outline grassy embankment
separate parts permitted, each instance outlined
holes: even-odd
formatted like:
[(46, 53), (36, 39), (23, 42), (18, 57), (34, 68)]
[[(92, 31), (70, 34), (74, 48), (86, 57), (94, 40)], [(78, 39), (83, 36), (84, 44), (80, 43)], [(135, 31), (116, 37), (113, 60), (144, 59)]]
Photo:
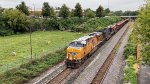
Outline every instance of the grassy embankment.
[(136, 33), (134, 29), (134, 23), (133, 22), (130, 24), (130, 28), (133, 28), (132, 34), (131, 34), (129, 38), (128, 43), (125, 48), (124, 53), (125, 58), (126, 66), (124, 69), (124, 75), (125, 73), (123, 81), (126, 83), (135, 84), (137, 84), (137, 73), (135, 69), (135, 64), (139, 62), (138, 61), (136, 58), (136, 45), (138, 41), (137, 42), (137, 37)]
[[(0, 37), (0, 61), (1, 59), (0, 66), (0, 72), (4, 72), (8, 70), (6, 69), (10, 69), (21, 64), (28, 62), (30, 59), (30, 51), (29, 38), (29, 34), (24, 34), (20, 35), (15, 35), (3, 37)], [(64, 48), (68, 43), (74, 39), (81, 37), (84, 34), (82, 33), (75, 33), (67, 32), (57, 31), (49, 32), (45, 32), (39, 31), (41, 32), (34, 32), (32, 35), (33, 54), (33, 59), (38, 58), (48, 53), (53, 52), (60, 49), (60, 48)], [(17, 53), (16, 54), (14, 57), (13, 52)]]

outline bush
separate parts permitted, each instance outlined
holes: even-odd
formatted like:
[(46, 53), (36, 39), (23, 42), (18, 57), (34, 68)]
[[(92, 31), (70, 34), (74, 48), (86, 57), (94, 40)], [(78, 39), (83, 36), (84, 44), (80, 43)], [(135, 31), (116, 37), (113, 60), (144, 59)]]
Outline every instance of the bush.
[(33, 26), (33, 31), (43, 30), (43, 20), (41, 19), (34, 19), (32, 20)]
[(60, 24), (56, 18), (51, 18), (53, 19), (48, 19), (46, 22), (46, 30), (60, 30), (61, 29), (61, 25)]
[(5, 20), (7, 19), (2, 15), (0, 15), (0, 34), (1, 36), (5, 36), (13, 34), (12, 30), (10, 29), (9, 28), (5, 22), (7, 22)]
[(134, 56), (132, 55), (128, 56), (128, 57), (126, 61), (126, 63), (128, 67), (127, 66), (124, 70), (125, 76), (124, 77), (124, 81), (130, 82), (132, 84), (137, 84), (137, 73), (136, 75), (135, 70), (133, 66), (135, 62), (136, 64), (136, 60)]
[(0, 33), (0, 35), (7, 35), (21, 33), (27, 32), (29, 29), (28, 30), (28, 25), (30, 22), (30, 17), (29, 19), (26, 15), (19, 11), (14, 9), (8, 9), (4, 10), (4, 11), (2, 15), (2, 17), (0, 17), (0, 27), (1, 25), (0, 29), (2, 30)]
[(86, 13), (85, 17), (92, 18), (94, 18), (96, 16), (95, 12), (89, 9), (89, 10), (86, 11)]
[(123, 80), (128, 83), (128, 82), (132, 84), (137, 84), (137, 75), (133, 66), (134, 66), (134, 64), (138, 62), (138, 60), (137, 62), (135, 55), (136, 57), (136, 49), (137, 37), (135, 31), (133, 31), (129, 38), (129, 41), (125, 48), (124, 53), (124, 54), (126, 61), (126, 66), (128, 67), (125, 67), (124, 72), (125, 73), (124, 78)]
[(134, 70), (133, 66), (130, 66), (124, 69), (124, 71), (125, 75), (123, 79), (124, 81), (129, 82), (129, 80), (131, 84), (137, 84), (137, 75), (134, 71)]
[(135, 56), (131, 55), (130, 54), (126, 60), (127, 65), (129, 66), (133, 66), (134, 62), (135, 64), (136, 62)]
[(0, 24), (0, 36), (8, 36), (13, 34), (13, 31), (11, 29), (4, 27), (6, 26), (1, 26)]
[(83, 18), (74, 17), (70, 18), (64, 19), (59, 19), (60, 24), (63, 29), (68, 30), (72, 30), (77, 26), (78, 26), (87, 21), (87, 18)]
[(136, 53), (136, 44), (130, 43), (128, 43), (125, 48), (124, 53), (125, 59), (127, 59), (129, 55), (135, 55)]
[(108, 26), (109, 25), (110, 25), (117, 22), (121, 20), (121, 18), (119, 17), (108, 17), (104, 18), (95, 18), (89, 19), (84, 23), (78, 26), (77, 26), (73, 29), (71, 30), (75, 31), (79, 32), (77, 31), (84, 32), (90, 32), (98, 30)]
[(31, 26), (31, 25), (28, 24), (32, 24), (32, 29), (32, 31), (43, 30), (49, 30), (47, 31), (56, 30), (67, 30), (77, 32), (90, 32), (95, 31), (102, 28), (119, 21), (122, 18), (118, 17), (114, 17), (98, 18), (92, 18), (90, 19), (85, 17), (81, 18), (76, 17), (66, 18), (57, 18), (41, 19), (29, 18), (23, 14), (21, 13), (17, 10), (5, 10), (4, 14), (3, 16), (5, 17), (0, 17), (0, 26), (1, 32), (0, 30), (0, 35), (8, 35), (27, 32), (29, 31), (29, 28), (27, 27)]
[(143, 55), (143, 60), (146, 64), (150, 65), (150, 45), (147, 45), (144, 49), (142, 53)]

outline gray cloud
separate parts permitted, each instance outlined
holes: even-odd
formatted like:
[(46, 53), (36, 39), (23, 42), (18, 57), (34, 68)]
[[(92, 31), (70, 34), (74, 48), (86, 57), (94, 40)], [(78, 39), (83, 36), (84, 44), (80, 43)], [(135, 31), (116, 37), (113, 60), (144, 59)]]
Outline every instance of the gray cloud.
[(54, 7), (61, 7), (63, 3), (64, 4), (65, 3), (68, 7), (73, 8), (74, 8), (75, 5), (78, 1), (81, 4), (84, 9), (89, 8), (93, 9), (94, 10), (100, 5), (101, 5), (105, 8), (109, 8), (108, 7), (112, 10), (137, 10), (139, 7), (140, 6), (144, 3), (144, 0), (0, 0), (0, 5), (5, 8), (15, 8), (17, 4), (18, 5), (21, 1), (25, 1), (28, 6), (32, 8), (33, 8), (33, 4), (34, 4), (36, 9), (41, 9), (43, 4), (43, 2), (49, 2), (50, 5)]

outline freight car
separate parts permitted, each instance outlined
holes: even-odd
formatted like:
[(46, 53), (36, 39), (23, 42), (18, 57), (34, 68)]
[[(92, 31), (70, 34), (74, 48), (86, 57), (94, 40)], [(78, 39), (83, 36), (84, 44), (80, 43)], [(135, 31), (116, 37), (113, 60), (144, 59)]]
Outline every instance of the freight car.
[(108, 40), (118, 31), (130, 20), (127, 19), (122, 21), (121, 21), (113, 25), (108, 27), (101, 30), (99, 30), (95, 32), (91, 33), (88, 35), (75, 40), (70, 43), (67, 49), (66, 62), (66, 66), (72, 68), (76, 68), (80, 66), (85, 60), (91, 56), (90, 54), (92, 53), (98, 48), (102, 45)]

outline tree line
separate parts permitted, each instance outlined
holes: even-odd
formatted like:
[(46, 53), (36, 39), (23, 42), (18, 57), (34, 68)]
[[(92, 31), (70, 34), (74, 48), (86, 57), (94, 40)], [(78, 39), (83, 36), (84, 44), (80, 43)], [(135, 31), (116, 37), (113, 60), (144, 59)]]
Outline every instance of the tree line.
[[(92, 18), (97, 17), (102, 17), (107, 15), (108, 16), (125, 16), (134, 15), (132, 16), (138, 15), (138, 12), (136, 11), (124, 11), (124, 12), (120, 10), (121, 11), (112, 11), (108, 8), (104, 9), (101, 5), (95, 10), (97, 11), (94, 11), (89, 8), (85, 9), (86, 10), (82, 9), (82, 7), (80, 3), (77, 3), (74, 9), (70, 10), (70, 8), (65, 5), (67, 4), (63, 4), (62, 6), (55, 9), (51, 6), (50, 6), (48, 2), (44, 2), (42, 8), (41, 14), (38, 15), (42, 15), (45, 18), (49, 18), (58, 16), (60, 17), (66, 18), (71, 17), (80, 17), (78, 18), (85, 16), (83, 17), (88, 17)], [(27, 6), (25, 2), (21, 2), (21, 4), (17, 5), (16, 8), (17, 9), (23, 13), (28, 16), (30, 15), (29, 7)], [(34, 13), (35, 16), (35, 11), (33, 11)], [(59, 11), (56, 11), (57, 10)], [(58, 15), (57, 14), (58, 12)]]
[[(56, 11), (52, 6), (50, 6), (48, 2), (44, 2), (42, 8), (41, 15), (43, 16), (42, 20), (41, 18), (34, 18), (30, 17), (30, 13), (29, 8), (26, 4), (25, 2), (21, 2), (21, 4), (17, 5), (15, 9), (9, 8), (11, 9), (5, 9), (0, 7), (0, 35), (2, 35), (2, 36), (15, 34), (29, 32), (30, 28), (32, 28), (32, 31), (43, 30), (65, 30), (69, 28), (71, 28), (68, 30), (74, 30), (77, 28), (77, 24), (82, 24), (82, 23), (87, 21), (87, 19), (92, 18), (98, 17), (99, 18), (106, 16), (104, 15), (108, 15), (112, 12), (108, 9), (110, 8), (104, 9), (101, 5), (95, 10), (97, 11), (93, 11), (93, 10), (89, 8), (84, 10), (81, 5), (80, 3), (77, 3), (74, 8), (75, 9), (71, 9), (64, 4), (56, 9), (60, 11)], [(58, 17), (63, 17), (61, 18), (56, 18)]]
[[(84, 16), (87, 17), (96, 17), (94, 16), (99, 17), (103, 17), (104, 15), (104, 9), (101, 5), (95, 10), (97, 11), (94, 11), (89, 8), (85, 10), (83, 10), (81, 4), (79, 3), (77, 3), (74, 9), (70, 10), (70, 8), (65, 5), (67, 4), (63, 4), (60, 8), (56, 9), (60, 11), (58, 11), (58, 16), (61, 17), (65, 18), (70, 17), (78, 17), (80, 18)], [(51, 6), (50, 6), (48, 2), (44, 2), (43, 5), (41, 15), (46, 18), (51, 17), (56, 17), (56, 13), (55, 9)], [(21, 4), (19, 4), (16, 8), (22, 12), (27, 15), (29, 15), (29, 9), (26, 5), (25, 2), (21, 2)]]
[(138, 11), (131, 11), (127, 10), (129, 11), (124, 11), (124, 12), (121, 10), (117, 11), (111, 11), (113, 12), (109, 13), (110, 15), (123, 16), (137, 16), (139, 14)]
[[(82, 8), (80, 4), (78, 3), (76, 4), (75, 9), (74, 8), (71, 12), (70, 10), (71, 9), (64, 4), (62, 6), (59, 10), (59, 14), (58, 16), (63, 18), (67, 18), (67, 19), (62, 19), (56, 18), (56, 12), (52, 6), (50, 6), (48, 2), (44, 2), (43, 5), (41, 14), (44, 18), (45, 19), (36, 18), (38, 19), (29, 17), (30, 13), (29, 8), (26, 4), (25, 2), (21, 2), (21, 4), (17, 5), (15, 9), (11, 8), (9, 9), (5, 9), (1, 7), (0, 8), (0, 35), (2, 35), (2, 36), (15, 34), (28, 32), (30, 29), (31, 27), (32, 29), (32, 31), (43, 30), (55, 30), (55, 29), (59, 30), (63, 30), (67, 28), (68, 26), (72, 28), (75, 24), (81, 24), (87, 20), (84, 16), (83, 18), (84, 13)], [(102, 14), (101, 14), (103, 10), (102, 6), (99, 6), (102, 8), (96, 9), (101, 12), (96, 12), (100, 14), (97, 14), (95, 16), (94, 12), (90, 8), (87, 12), (91, 13), (90, 14), (86, 13), (87, 16), (92, 17), (94, 13), (94, 17), (97, 15), (98, 17), (102, 17)], [(68, 18), (69, 17), (75, 17), (77, 18), (72, 18), (68, 19)]]

